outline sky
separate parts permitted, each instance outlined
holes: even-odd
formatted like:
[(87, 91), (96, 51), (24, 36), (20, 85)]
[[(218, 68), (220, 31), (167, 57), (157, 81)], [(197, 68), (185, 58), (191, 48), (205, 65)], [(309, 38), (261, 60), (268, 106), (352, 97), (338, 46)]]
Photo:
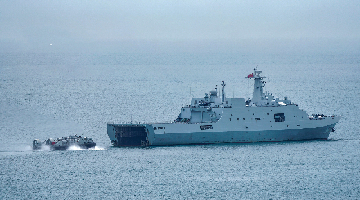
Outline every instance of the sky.
[(244, 51), (270, 51), (278, 50), (283, 51), (295, 49), (302, 51), (339, 51), (360, 52), (360, 0), (315, 0), (311, 1), (297, 0), (230, 0), (226, 1), (214, 0), (135, 0), (127, 1), (119, 0), (97, 1), (63, 0), (59, 1), (39, 0), (0, 0), (0, 52), (77, 52), (108, 52), (167, 51)]

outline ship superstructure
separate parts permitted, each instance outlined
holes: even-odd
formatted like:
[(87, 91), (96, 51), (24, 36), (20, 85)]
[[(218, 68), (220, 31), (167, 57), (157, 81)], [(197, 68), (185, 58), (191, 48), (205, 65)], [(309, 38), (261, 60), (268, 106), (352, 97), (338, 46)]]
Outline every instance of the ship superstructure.
[(111, 141), (114, 146), (141, 146), (164, 145), (197, 144), (228, 143), (237, 143), (304, 140), (327, 139), (341, 117), (333, 115), (329, 116), (321, 114), (313, 115), (309, 115), (286, 97), (281, 100), (268, 92), (264, 93), (263, 89), (265, 85), (264, 76), (260, 76), (262, 72), (254, 68), (254, 72), (245, 78), (254, 79), (254, 87), (252, 99), (236, 98), (227, 98), (225, 94), (225, 81), (222, 82), (221, 95), (216, 89), (211, 91), (202, 98), (192, 98), (190, 105), (181, 108), (181, 112), (175, 121), (171, 123), (127, 124), (107, 124), (107, 132)]

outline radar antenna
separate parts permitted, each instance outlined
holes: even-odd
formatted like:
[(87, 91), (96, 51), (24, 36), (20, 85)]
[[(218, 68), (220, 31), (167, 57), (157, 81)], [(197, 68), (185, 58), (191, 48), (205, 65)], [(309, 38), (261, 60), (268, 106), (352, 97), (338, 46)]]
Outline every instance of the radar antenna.
[(224, 81), (223, 80), (221, 85), (222, 87), (222, 102), (225, 102), (225, 95), (224, 88), (226, 85)]

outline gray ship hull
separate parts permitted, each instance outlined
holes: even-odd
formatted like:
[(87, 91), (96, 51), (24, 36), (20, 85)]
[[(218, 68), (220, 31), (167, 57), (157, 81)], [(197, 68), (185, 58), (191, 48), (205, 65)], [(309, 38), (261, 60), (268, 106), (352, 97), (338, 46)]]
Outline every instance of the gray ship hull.
[(340, 121), (340, 116), (317, 114), (308, 115), (304, 110), (299, 109), (298, 105), (293, 103), (286, 97), (283, 99), (276, 98), (267, 92), (262, 92), (266, 82), (262, 80), (266, 77), (260, 75), (261, 71), (254, 69), (254, 73), (248, 75), (247, 78), (254, 79), (254, 83), (253, 98), (245, 100), (244, 98), (226, 98), (224, 90), (225, 82), (221, 84), (222, 88), (220, 96), (216, 88), (208, 93), (202, 98), (192, 98), (191, 104), (182, 107), (179, 116), (171, 123), (137, 124), (107, 124), (107, 132), (111, 141), (114, 146), (137, 146), (170, 145), (204, 144), (223, 143), (238, 143), (261, 142), (290, 141), (327, 139), (331, 131), (334, 131), (334, 126)]
[(152, 146), (175, 145), (207, 144), (226, 143), (241, 143), (264, 142), (298, 141), (307, 140), (326, 140), (336, 124), (333, 124), (322, 127), (298, 129), (274, 130), (252, 131), (238, 131), (216, 132), (204, 132), (180, 133), (154, 134), (152, 125), (148, 124), (126, 124), (128, 125), (122, 124), (117, 125), (115, 124), (108, 124), (108, 134), (114, 146)]

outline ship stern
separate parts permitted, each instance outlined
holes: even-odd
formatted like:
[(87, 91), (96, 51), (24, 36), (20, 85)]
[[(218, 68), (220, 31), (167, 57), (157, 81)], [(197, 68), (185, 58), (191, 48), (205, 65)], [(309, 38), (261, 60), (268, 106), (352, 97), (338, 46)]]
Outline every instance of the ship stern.
[(151, 125), (143, 124), (107, 124), (107, 132), (113, 146), (119, 146), (117, 147), (128, 146), (149, 146), (149, 131), (148, 126), (150, 126)]

